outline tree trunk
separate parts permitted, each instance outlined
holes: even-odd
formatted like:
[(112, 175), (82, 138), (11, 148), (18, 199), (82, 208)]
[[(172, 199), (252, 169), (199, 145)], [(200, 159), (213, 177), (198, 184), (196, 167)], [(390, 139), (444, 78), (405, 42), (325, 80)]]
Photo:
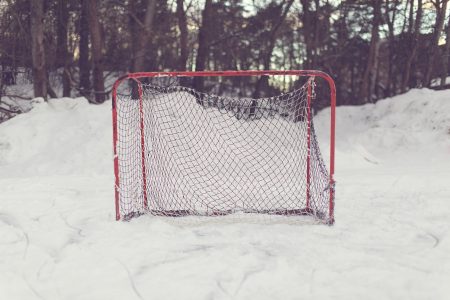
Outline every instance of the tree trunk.
[(397, 9), (398, 4), (398, 0), (394, 0), (393, 3), (394, 8), (392, 14), (392, 19), (390, 16), (390, 11), (389, 7), (391, 2), (390, 0), (386, 0), (385, 20), (388, 26), (388, 47), (389, 51), (388, 62), (388, 67), (386, 87), (386, 96), (392, 97), (396, 92), (396, 86), (395, 82), (396, 80), (393, 75), (394, 75), (394, 69), (395, 65), (394, 60), (394, 54), (395, 36), (394, 27)]
[(312, 22), (317, 22), (311, 13), (310, 8), (310, 0), (301, 0), (302, 8), (303, 8), (303, 12), (300, 18), (301, 18), (303, 26), (303, 34), (306, 51), (306, 59), (304, 63), (304, 69), (310, 69), (314, 68), (313, 63), (314, 60), (313, 55), (313, 40), (311, 32), (313, 30), (313, 26)]
[[(356, 90), (355, 81), (355, 77), (356, 73), (355, 71), (354, 62), (351, 62), (351, 79), (350, 88), (352, 92)], [(348, 104), (352, 105), (355, 104), (355, 105), (358, 104), (358, 100), (355, 101), (356, 97), (353, 92), (351, 94), (351, 96), (352, 98)]]
[[(135, 72), (144, 71), (146, 70), (145, 63), (145, 56), (148, 51), (148, 46), (150, 42), (150, 39), (153, 25), (153, 21), (155, 13), (156, 4), (156, 0), (147, 0), (146, 12), (145, 14), (144, 23), (138, 24), (141, 29), (136, 31), (140, 33), (136, 41), (135, 39), (136, 46), (135, 44), (134, 61), (132, 71)], [(138, 19), (133, 21), (138, 22)]]
[(94, 67), (93, 70), (93, 84), (95, 96), (95, 103), (101, 103), (106, 99), (103, 74), (103, 52), (101, 31), (98, 16), (97, 4), (97, 0), (89, 0), (88, 3), (88, 20), (91, 39), (92, 54)]
[[(415, 0), (409, 0), (407, 4), (409, 3), (410, 6), (409, 7), (408, 25), (408, 33), (412, 33), (413, 32), (414, 14), (414, 4)], [(420, 2), (422, 1), (420, 0), (419, 0)]]
[(178, 67), (179, 71), (183, 71), (186, 70), (187, 61), (188, 59), (188, 32), (187, 25), (186, 14), (183, 7), (183, 0), (177, 0), (177, 7), (176, 12), (178, 21), (178, 25), (180, 32), (180, 55), (178, 63)]
[[(411, 72), (412, 67), (415, 63), (417, 56), (418, 45), (419, 45), (418, 41), (420, 34), (420, 30), (422, 18), (422, 0), (418, 0), (418, 3), (416, 15), (416, 19), (414, 23), (414, 31), (412, 35), (412, 42), (410, 54), (408, 57), (404, 72), (402, 83), (402, 87), (401, 88), (402, 92), (406, 92), (409, 85), (410, 78)], [(411, 0), (412, 4), (415, 0)]]
[[(209, 31), (209, 20), (211, 11), (212, 1), (210, 0), (205, 0), (205, 4), (204, 9), (202, 13), (202, 22), (201, 26), (199, 30), (198, 39), (198, 48), (196, 60), (195, 71), (201, 71), (205, 70), (206, 60), (208, 55)], [(203, 91), (203, 77), (194, 77), (193, 82), (193, 88), (199, 91)]]
[(448, 0), (435, 0), (437, 1), (432, 3), (435, 5), (437, 15), (436, 17), (436, 21), (433, 32), (432, 39), (430, 47), (430, 54), (425, 76), (424, 85), (428, 87), (431, 85), (431, 81), (433, 76), (433, 68), (436, 60), (439, 55), (439, 40), (443, 27), (445, 19), (447, 4)]
[(374, 11), (374, 15), (372, 25), (370, 47), (369, 51), (367, 64), (364, 72), (359, 92), (360, 100), (364, 103), (371, 101), (371, 97), (373, 89), (375, 82), (377, 62), (378, 57), (379, 35), (379, 27), (381, 19), (381, 1), (373, 0), (372, 3)]
[(137, 11), (136, 6), (139, 3), (136, 1), (128, 1), (127, 9), (128, 11), (129, 28), (130, 34), (130, 43), (131, 57), (130, 61), (129, 70), (131, 72), (133, 72), (135, 59), (134, 56), (136, 52), (139, 36), (139, 26), (137, 22), (137, 18), (136, 11)]
[(88, 0), (81, 0), (81, 10), (79, 22), (79, 37), (80, 35), (79, 44), (79, 63), (78, 61), (79, 69), (79, 78), (80, 76), (79, 86), (82, 95), (86, 96), (91, 87), (90, 80), (90, 75), (89, 52), (89, 36), (88, 13)]
[(30, 23), (31, 27), (30, 29), (32, 42), (32, 55), (33, 75), (34, 97), (42, 97), (47, 100), (47, 75), (44, 44), (44, 30), (43, 26), (44, 10), (44, 0), (33, 0), (35, 1), (30, 1), (31, 19)]
[[(264, 54), (263, 60), (263, 64), (264, 70), (269, 70), (271, 61), (272, 55), (279, 30), (285, 19), (289, 11), (289, 10), (293, 3), (293, 0), (289, 0), (287, 4), (285, 4), (284, 11), (282, 6), (280, 18), (279, 16), (278, 21), (272, 28), (270, 34), (269, 44), (267, 50)], [(252, 96), (255, 99), (260, 97), (262, 91), (268, 87), (268, 76), (260, 76), (256, 84), (256, 87)], [(254, 105), (252, 105), (252, 110), (254, 110)], [(280, 4), (284, 6), (284, 3)]]
[(69, 17), (68, 5), (67, 0), (59, 0), (57, 7), (57, 46), (57, 67), (63, 67), (62, 79), (63, 87), (63, 97), (70, 97), (70, 93), (71, 89), (70, 84), (69, 71), (70, 59), (68, 51), (68, 44), (67, 33)]
[(311, 68), (314, 68), (313, 69), (318, 67), (318, 57), (320, 52), (319, 51), (319, 45), (320, 29), (321, 31), (320, 24), (320, 18), (322, 17), (320, 14), (320, 0), (315, 0), (315, 5), (316, 11), (315, 11), (313, 27), (313, 31), (310, 31), (313, 33), (312, 44), (313, 53), (311, 63)]
[(444, 51), (443, 56), (443, 68), (441, 76), (441, 80), (440, 84), (441, 88), (444, 88), (446, 84), (446, 79), (448, 75), (449, 56), (450, 54), (450, 15), (447, 27), (446, 38), (446, 42)]

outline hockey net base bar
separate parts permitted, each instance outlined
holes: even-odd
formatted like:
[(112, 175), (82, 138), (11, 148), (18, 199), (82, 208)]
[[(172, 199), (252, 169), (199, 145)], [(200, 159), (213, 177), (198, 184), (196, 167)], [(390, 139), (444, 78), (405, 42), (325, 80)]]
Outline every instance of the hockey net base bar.
[[(237, 213), (291, 216), (310, 216), (322, 223), (334, 223), (334, 129), (335, 95), (334, 83), (328, 75), (318, 71), (229, 71), (218, 72), (135, 73), (127, 75), (116, 82), (113, 89), (113, 124), (116, 220), (127, 219), (145, 213), (161, 216), (179, 217), (184, 216), (221, 216)], [(182, 79), (198, 77), (257, 76), (304, 76), (307, 80), (303, 85), (276, 96), (257, 99), (249, 97), (233, 97), (201, 92), (181, 83)], [(327, 170), (322, 157), (314, 129), (311, 106), (315, 93), (314, 77), (322, 77), (329, 83), (331, 104), (330, 151), (330, 166)], [(132, 84), (120, 84), (130, 80)]]

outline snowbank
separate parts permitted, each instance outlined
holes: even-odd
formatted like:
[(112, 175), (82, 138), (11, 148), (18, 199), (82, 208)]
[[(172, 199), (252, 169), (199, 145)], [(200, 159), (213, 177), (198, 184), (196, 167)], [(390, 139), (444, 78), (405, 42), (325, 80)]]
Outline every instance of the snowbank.
[[(6, 174), (10, 176), (60, 174), (98, 175), (111, 173), (112, 155), (111, 103), (107, 102), (101, 105), (89, 105), (84, 98), (60, 98), (43, 102), (38, 99), (33, 101), (34, 108), (28, 113), (16, 117), (0, 126), (0, 174)], [(353, 161), (360, 163), (378, 163), (391, 158), (422, 155), (426, 161), (440, 159), (450, 154), (450, 91), (413, 90), (403, 95), (362, 106), (342, 106), (337, 108), (336, 135), (337, 166), (348, 165), (349, 154)], [(325, 160), (328, 152), (329, 109), (324, 109), (315, 118), (315, 123)], [(341, 155), (347, 159), (339, 159)], [(396, 163), (395, 160), (388, 163)]]
[(90, 105), (85, 98), (71, 99), (67, 98), (52, 99), (45, 103), (42, 99), (33, 99), (33, 108), (30, 112), (19, 115), (5, 123), (0, 125), (0, 174), (6, 174), (10, 176), (29, 176), (74, 174), (81, 175), (103, 175), (111, 173), (112, 161), (112, 137), (111, 106), (110, 102), (99, 105)]
[[(368, 163), (377, 164), (381, 163), (397, 165), (403, 162), (410, 163), (410, 159), (416, 159), (419, 164), (428, 163), (432, 161), (438, 162), (450, 156), (450, 94), (449, 90), (437, 91), (425, 89), (417, 89), (396, 97), (381, 100), (374, 104), (368, 104), (361, 106), (341, 106), (337, 108), (336, 134), (337, 168), (347, 168), (349, 163), (359, 167)], [(319, 133), (329, 132), (329, 109), (325, 109), (318, 114), (316, 121)], [(327, 136), (321, 135), (323, 139), (322, 144), (328, 148)]]

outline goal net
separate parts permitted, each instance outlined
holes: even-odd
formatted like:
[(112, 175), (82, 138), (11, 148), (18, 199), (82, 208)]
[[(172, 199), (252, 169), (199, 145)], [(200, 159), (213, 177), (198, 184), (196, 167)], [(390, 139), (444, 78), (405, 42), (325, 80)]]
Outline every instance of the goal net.
[[(334, 111), (335, 101), (334, 84), (329, 76), (319, 71), (231, 71), (217, 72), (134, 73), (121, 78), (115, 84), (113, 90), (113, 126), (116, 211), (116, 219), (126, 219), (145, 213), (161, 216), (179, 217), (192, 215), (213, 217), (238, 213), (277, 215), (290, 218), (305, 216), (324, 223), (332, 224), (334, 220)], [(194, 77), (213, 78), (260, 76), (271, 76), (276, 75), (290, 76), (294, 78), (304, 78), (303, 84), (274, 96), (255, 99), (245, 96), (233, 97), (230, 92), (204, 92), (192, 88), (189, 83)], [(315, 77), (325, 78), (330, 85), (331, 103), (331, 131), (330, 168), (326, 167), (320, 151), (314, 128), (312, 106), (316, 92)]]

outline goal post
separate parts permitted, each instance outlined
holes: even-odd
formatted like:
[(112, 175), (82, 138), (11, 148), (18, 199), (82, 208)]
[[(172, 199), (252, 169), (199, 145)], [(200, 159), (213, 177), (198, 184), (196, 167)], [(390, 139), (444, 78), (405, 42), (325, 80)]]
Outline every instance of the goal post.
[[(314, 70), (288, 70), (284, 71), (212, 71), (190, 72), (152, 72), (130, 73), (120, 78), (114, 83), (112, 91), (112, 106), (116, 220), (127, 219), (146, 213), (161, 216), (219, 216), (237, 213), (278, 215), (287, 217), (306, 216), (323, 223), (334, 224), (335, 119), (336, 91), (334, 82), (328, 74)], [(231, 97), (228, 93), (196, 91), (183, 81), (197, 77), (212, 78), (258, 78), (262, 76), (288, 76), (294, 79), (305, 78), (304, 84), (278, 95), (256, 99), (245, 96)], [(314, 127), (312, 107), (316, 92), (315, 78), (322, 78), (329, 85), (330, 116), (328, 169), (324, 164)]]

